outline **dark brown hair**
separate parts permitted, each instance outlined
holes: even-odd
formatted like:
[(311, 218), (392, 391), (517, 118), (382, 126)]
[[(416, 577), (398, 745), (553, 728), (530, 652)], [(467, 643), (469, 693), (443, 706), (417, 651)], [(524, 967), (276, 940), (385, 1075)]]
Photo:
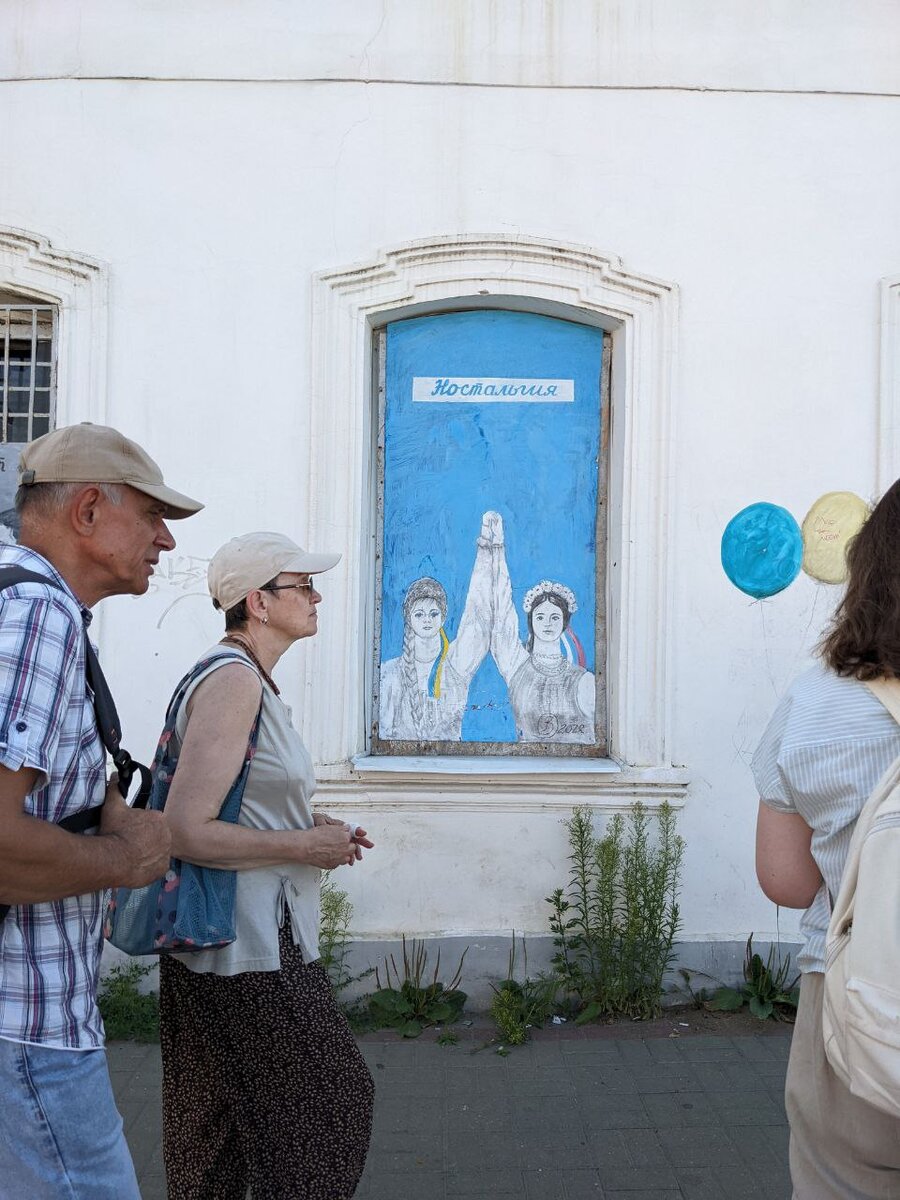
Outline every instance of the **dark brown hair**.
[(881, 676), (900, 677), (900, 479), (883, 496), (859, 532), (851, 541), (847, 553), (849, 580), (846, 592), (836, 610), (830, 627), (819, 646), (819, 652), (826, 662), (837, 674), (867, 681)]

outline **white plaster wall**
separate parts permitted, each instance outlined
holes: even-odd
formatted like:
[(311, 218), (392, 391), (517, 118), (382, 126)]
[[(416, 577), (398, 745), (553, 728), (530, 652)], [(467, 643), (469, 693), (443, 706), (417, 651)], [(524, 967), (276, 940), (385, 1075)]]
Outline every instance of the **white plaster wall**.
[[(193, 656), (218, 635), (218, 623), (203, 593), (202, 560), (235, 531), (275, 526), (302, 538), (307, 521), (306, 436), (311, 274), (369, 258), (380, 248), (439, 233), (516, 233), (562, 239), (621, 255), (628, 267), (678, 284), (681, 299), (676, 414), (673, 657), (676, 704), (673, 762), (688, 766), (692, 782), (681, 823), (688, 844), (682, 904), (686, 937), (717, 940), (774, 931), (775, 911), (756, 891), (751, 860), (756, 798), (746, 764), (765, 721), (828, 616), (836, 593), (805, 578), (771, 601), (753, 604), (727, 584), (717, 560), (722, 526), (743, 505), (762, 498), (783, 504), (798, 517), (827, 489), (873, 493), (877, 454), (878, 279), (900, 270), (900, 99), (814, 92), (896, 92), (900, 13), (892, 4), (711, 3), (469, 3), (199, 4), (22, 3), (4, 5), (11, 35), (0, 46), (0, 113), (6, 168), (0, 177), (0, 224), (20, 227), (109, 263), (108, 419), (151, 448), (173, 483), (207, 500), (206, 512), (178, 526), (172, 573), (148, 598), (112, 600), (101, 617), (104, 653), (131, 743), (149, 755), (170, 687)], [(380, 849), (346, 877), (362, 936), (545, 930), (544, 896), (565, 877), (565, 841), (558, 813), (525, 811), (509, 793), (493, 812), (442, 811), (366, 813)], [(291, 677), (297, 646), (278, 670), (291, 704), (315, 704), (332, 683), (322, 678), (304, 698)], [(327, 619), (329, 590), (345, 580), (351, 562), (325, 581), (322, 638), (342, 639)], [(510, 87), (457, 87), (475, 78)], [(367, 84), (357, 78), (426, 81)]]

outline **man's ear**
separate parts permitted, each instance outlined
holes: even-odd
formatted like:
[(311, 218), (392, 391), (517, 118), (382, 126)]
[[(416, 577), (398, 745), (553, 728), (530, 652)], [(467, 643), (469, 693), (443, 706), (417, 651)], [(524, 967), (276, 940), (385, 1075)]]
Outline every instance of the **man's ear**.
[(107, 500), (101, 489), (96, 484), (87, 484), (76, 493), (71, 502), (69, 510), (70, 522), (78, 535), (84, 537), (92, 537), (96, 531), (100, 506)]

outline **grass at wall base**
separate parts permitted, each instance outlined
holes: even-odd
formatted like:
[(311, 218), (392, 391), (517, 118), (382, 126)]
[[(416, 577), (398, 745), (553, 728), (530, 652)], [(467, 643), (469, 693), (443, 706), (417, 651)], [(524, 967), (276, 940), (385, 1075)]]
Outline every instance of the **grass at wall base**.
[(403, 938), (399, 965), (392, 954), (385, 960), (381, 968), (372, 968), (353, 976), (347, 966), (350, 941), (349, 928), (353, 910), (347, 894), (338, 889), (327, 876), (322, 880), (321, 899), (320, 953), (340, 1004), (341, 993), (351, 984), (375, 973), (376, 990), (349, 1004), (341, 1005), (355, 1031), (362, 1032), (373, 1029), (392, 1029), (406, 1037), (417, 1037), (427, 1026), (451, 1024), (458, 1019), (467, 997), (460, 989), (465, 951), (451, 980), (445, 985), (440, 979), (440, 950), (433, 971), (429, 970), (428, 953), (424, 942)]
[(460, 1018), (467, 996), (459, 987), (464, 962), (468, 947), (464, 950), (453, 976), (446, 986), (439, 978), (441, 954), (438, 950), (433, 971), (429, 972), (428, 953), (424, 942), (402, 936), (401, 971), (392, 954), (384, 960), (384, 980), (379, 969), (375, 970), (377, 990), (367, 997), (368, 1011), (374, 1028), (395, 1030), (404, 1037), (418, 1037), (427, 1026), (452, 1024)]
[(523, 979), (516, 979), (516, 941), (514, 932), (506, 979), (491, 987), (493, 994), (490, 1009), (500, 1040), (504, 1046), (522, 1045), (527, 1041), (532, 1030), (540, 1027), (553, 1017), (557, 1008), (557, 998), (562, 985), (561, 979), (555, 974), (540, 974), (536, 977), (529, 976), (527, 966), (527, 949), (524, 935), (522, 940)]
[(774, 946), (770, 946), (766, 960), (753, 950), (751, 934), (747, 942), (743, 969), (744, 985), (738, 988), (721, 987), (706, 1004), (713, 1011), (738, 1012), (746, 1004), (753, 1017), (793, 1022), (799, 1001), (799, 974), (792, 976), (791, 955), (781, 956)]
[(556, 889), (547, 900), (551, 907), (550, 928), (554, 936), (553, 968), (560, 981), (560, 990), (573, 1000), (577, 1024), (618, 1018), (651, 1019), (660, 1015), (664, 976), (673, 961), (673, 945), (680, 923), (678, 899), (685, 841), (677, 834), (675, 811), (665, 801), (653, 814), (638, 801), (626, 815), (614, 814), (601, 837), (595, 833), (591, 811), (579, 806), (567, 823), (570, 871), (568, 887)]

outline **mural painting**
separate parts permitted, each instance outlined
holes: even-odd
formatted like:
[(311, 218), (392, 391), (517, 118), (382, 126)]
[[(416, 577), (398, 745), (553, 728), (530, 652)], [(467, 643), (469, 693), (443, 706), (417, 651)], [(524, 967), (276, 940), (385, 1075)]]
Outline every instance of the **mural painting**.
[(602, 331), (564, 321), (525, 313), (481, 311), (396, 322), (386, 330), (380, 655), (376, 716), (379, 741), (439, 746), (446, 743), (597, 746), (597, 517)]

